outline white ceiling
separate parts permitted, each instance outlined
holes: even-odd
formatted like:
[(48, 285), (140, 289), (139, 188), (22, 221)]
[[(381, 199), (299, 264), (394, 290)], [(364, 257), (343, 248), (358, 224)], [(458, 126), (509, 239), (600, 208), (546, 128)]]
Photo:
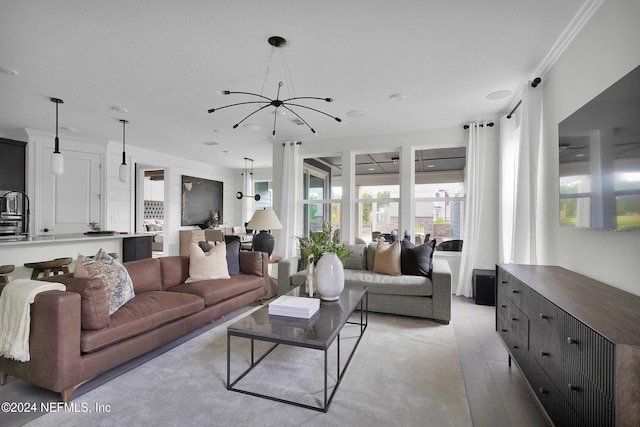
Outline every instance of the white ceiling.
[[(0, 0), (0, 66), (18, 70), (17, 76), (0, 73), (0, 133), (9, 135), (22, 128), (55, 130), (55, 106), (48, 98), (61, 97), (60, 126), (76, 129), (74, 134), (121, 141), (123, 128), (118, 119), (128, 119), (126, 143), (217, 165), (244, 168), (243, 156), (256, 159), (255, 167), (270, 166), (273, 122), (272, 106), (244, 122), (260, 125), (260, 130), (232, 129), (232, 125), (254, 110), (245, 106), (230, 108), (208, 114), (207, 109), (248, 100), (238, 95), (222, 96), (218, 90), (260, 92), (272, 49), (267, 42), (268, 36), (279, 35), (289, 40), (284, 50), (297, 96), (333, 97), (335, 101), (305, 103), (343, 119), (342, 124), (312, 111), (298, 111), (320, 135), (314, 137), (306, 127), (292, 124), (288, 115), (278, 118), (276, 141), (299, 140), (321, 143), (321, 139), (461, 125), (470, 120), (493, 119), (510, 108), (523, 84), (533, 76), (574, 18), (598, 0), (350, 0), (301, 1), (297, 0), (189, 1), (131, 0), (88, 1), (84, 0)], [(272, 60), (263, 95), (275, 98), (278, 80), (286, 80), (279, 51)], [(498, 90), (514, 91), (510, 97), (489, 101), (485, 95)], [(352, 110), (364, 110), (364, 118), (351, 118), (345, 114)], [(405, 99), (393, 102), (388, 96), (403, 92)], [(127, 113), (112, 111), (112, 106), (126, 107)], [(291, 89), (285, 86), (283, 94), (290, 97)], [(61, 131), (61, 146), (63, 151), (65, 131)], [(202, 145), (213, 140), (220, 145)]]

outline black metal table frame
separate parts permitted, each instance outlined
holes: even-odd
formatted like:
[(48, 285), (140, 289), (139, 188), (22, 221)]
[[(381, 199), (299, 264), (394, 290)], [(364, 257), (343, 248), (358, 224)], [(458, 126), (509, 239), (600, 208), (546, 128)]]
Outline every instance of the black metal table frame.
[[(335, 386), (329, 397), (328, 392), (328, 351), (334, 342), (332, 341), (323, 349), (324, 355), (324, 406), (314, 406), (298, 402), (250, 391), (240, 389), (233, 387), (239, 382), (276, 348), (281, 344), (304, 348), (317, 349), (313, 347), (287, 341), (265, 337), (257, 337), (247, 334), (227, 331), (227, 389), (233, 391), (241, 393), (318, 411), (326, 413), (342, 380), (365, 331), (368, 325), (368, 292), (365, 292), (359, 303), (355, 306), (353, 311), (350, 316), (359, 308), (360, 314), (360, 323), (346, 320), (345, 325), (348, 324), (360, 325), (360, 333), (356, 342), (349, 356), (342, 372), (340, 372), (340, 331), (337, 335), (337, 372), (338, 374)], [(230, 350), (231, 336), (243, 337), (251, 340), (251, 363), (248, 369), (246, 370), (232, 382), (230, 377), (231, 361)], [(254, 345), (254, 340), (270, 342), (275, 344), (256, 360), (255, 358)]]

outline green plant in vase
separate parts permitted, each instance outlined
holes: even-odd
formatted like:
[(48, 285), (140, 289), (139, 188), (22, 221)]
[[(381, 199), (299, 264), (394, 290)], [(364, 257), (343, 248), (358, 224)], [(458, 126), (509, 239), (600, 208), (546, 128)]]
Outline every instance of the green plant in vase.
[(333, 231), (329, 222), (323, 222), (321, 231), (317, 232), (313, 232), (308, 236), (298, 237), (298, 243), (302, 259), (303, 259), (303, 264), (308, 260), (310, 255), (312, 257), (311, 262), (316, 263), (325, 252), (335, 253), (343, 263), (349, 257), (350, 253), (348, 242), (338, 243), (339, 239), (337, 235), (338, 230)]

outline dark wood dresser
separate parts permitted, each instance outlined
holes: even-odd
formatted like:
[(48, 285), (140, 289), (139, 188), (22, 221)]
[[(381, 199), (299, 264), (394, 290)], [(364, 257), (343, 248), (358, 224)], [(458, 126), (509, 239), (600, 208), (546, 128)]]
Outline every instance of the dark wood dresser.
[(511, 359), (515, 360), (549, 419), (557, 426), (640, 426), (640, 297), (557, 266), (499, 264), (496, 273), (496, 330), (508, 351)]

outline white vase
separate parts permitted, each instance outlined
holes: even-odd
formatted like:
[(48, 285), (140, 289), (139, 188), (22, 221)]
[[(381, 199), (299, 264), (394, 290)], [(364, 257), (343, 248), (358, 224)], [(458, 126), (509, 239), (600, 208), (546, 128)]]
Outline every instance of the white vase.
[(317, 291), (323, 301), (333, 301), (338, 300), (344, 288), (344, 271), (342, 263), (335, 253), (329, 252), (325, 252), (316, 264), (316, 285)]

